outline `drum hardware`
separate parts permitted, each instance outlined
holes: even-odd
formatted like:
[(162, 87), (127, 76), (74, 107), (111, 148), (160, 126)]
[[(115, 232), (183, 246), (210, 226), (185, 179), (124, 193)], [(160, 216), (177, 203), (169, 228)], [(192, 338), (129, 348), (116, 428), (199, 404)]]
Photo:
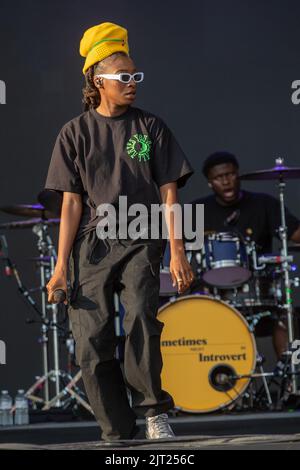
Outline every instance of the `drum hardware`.
[[(261, 377), (263, 384), (261, 391), (264, 390), (266, 396), (268, 409), (269, 408), (273, 407), (273, 402), (270, 391), (269, 385), (263, 367), (264, 361), (265, 363), (265, 358), (261, 355), (257, 354), (257, 367), (261, 376)], [(260, 401), (260, 390), (256, 395), (257, 402), (258, 401)]]
[[(85, 396), (76, 385), (82, 375), (78, 374), (73, 379), (71, 374), (60, 369), (59, 344), (59, 337), (63, 331), (64, 336), (69, 335), (64, 327), (60, 326), (58, 322), (58, 304), (47, 304), (46, 283), (53, 274), (57, 257), (52, 240), (48, 233), (48, 226), (58, 226), (60, 219), (46, 219), (53, 215), (51, 211), (47, 211), (41, 204), (36, 205), (24, 205), (2, 206), (0, 210), (8, 213), (27, 217), (40, 216), (29, 220), (0, 224), (3, 229), (13, 229), (32, 228), (33, 233), (37, 236), (37, 246), (40, 256), (33, 259), (39, 267), (41, 287), (34, 289), (28, 289), (23, 285), (16, 266), (7, 255), (5, 263), (10, 265), (11, 273), (15, 278), (20, 292), (39, 317), (39, 320), (29, 319), (26, 323), (41, 323), (41, 337), (39, 342), (42, 346), (42, 353), (43, 375), (37, 378), (33, 385), (27, 390), (26, 395), (34, 404), (38, 404), (46, 410), (53, 406), (58, 407), (65, 407), (75, 400), (91, 412), (90, 406), (85, 402)], [(53, 355), (53, 370), (49, 370), (49, 331), (52, 331)], [(31, 296), (31, 293), (38, 290), (41, 292), (41, 310), (35, 301)], [(55, 396), (50, 398), (50, 382), (54, 382)], [(73, 349), (70, 337), (66, 342), (70, 354)], [(36, 395), (43, 391), (43, 398)], [(61, 382), (64, 387), (61, 391)]]
[(220, 392), (226, 393), (234, 388), (237, 382), (236, 377), (235, 379), (236, 374), (235, 370), (231, 366), (225, 365), (217, 365), (210, 371), (209, 375), (209, 379), (210, 383), (214, 389)]
[(247, 320), (249, 324), (249, 328), (250, 328), (252, 332), (255, 332), (255, 329), (261, 319), (265, 318), (272, 317), (272, 312), (268, 311), (264, 312), (262, 312), (251, 315), (245, 315), (245, 319)]
[[(69, 374), (61, 369), (60, 364), (59, 348), (58, 303), (65, 300), (65, 293), (59, 290), (55, 291), (56, 299), (54, 299), (57, 303), (47, 304), (47, 293), (45, 288), (42, 293), (43, 316), (47, 319), (49, 310), (50, 312), (52, 329), (53, 356), (53, 369), (49, 371), (45, 371), (44, 375), (39, 379), (38, 383), (33, 385), (29, 391), (31, 400), (34, 400), (33, 393), (34, 395), (35, 385), (40, 386), (43, 382), (47, 388), (47, 384), (51, 379), (54, 383), (55, 393), (54, 397), (45, 399), (44, 403), (43, 410), (47, 410), (53, 407), (59, 408), (67, 406), (70, 400), (74, 400), (82, 405), (91, 412), (91, 409), (83, 397), (84, 395), (76, 385), (77, 381), (81, 378), (80, 372), (74, 378)], [(50, 269), (41, 264), (40, 268), (41, 278), (41, 285), (46, 287), (46, 282), (52, 277), (54, 273), (57, 256), (55, 248), (51, 238), (48, 233), (47, 225), (41, 224), (34, 227), (33, 231), (38, 238), (37, 246), (42, 258), (48, 256), (50, 260)], [(61, 400), (70, 394), (70, 399), (63, 401)], [(61, 383), (64, 385), (61, 390)]]
[[(210, 381), (213, 387), (217, 391), (225, 393), (235, 388), (238, 381), (244, 379), (262, 379), (266, 395), (268, 405), (270, 408), (273, 404), (273, 402), (270, 391), (269, 386), (266, 379), (272, 376), (273, 378), (273, 373), (265, 373), (258, 357), (257, 366), (259, 369), (259, 373), (254, 373), (250, 375), (237, 375), (235, 371), (232, 367), (223, 365), (217, 366), (211, 370), (210, 375)], [(254, 397), (252, 397), (253, 403), (254, 401)], [(252, 395), (255, 392), (252, 390)]]
[[(60, 326), (57, 321), (57, 316), (53, 316), (52, 320), (49, 320), (48, 316), (43, 314), (39, 309), (34, 299), (29, 295), (30, 290), (26, 288), (22, 282), (16, 266), (8, 256), (8, 251), (6, 261), (10, 265), (12, 274), (15, 278), (17, 282), (19, 292), (23, 295), (26, 300), (40, 318), (39, 320), (31, 319), (27, 320), (27, 324), (40, 323), (42, 326), (41, 330), (42, 334), (39, 342), (42, 346), (43, 360), (43, 368), (44, 372), (43, 376), (38, 378), (32, 386), (27, 390), (26, 395), (33, 403), (44, 405), (43, 410), (49, 409), (53, 405), (62, 405), (58, 400), (66, 395), (66, 390), (70, 394), (73, 400), (77, 398), (77, 400), (81, 405), (83, 401), (82, 393), (79, 388), (75, 388), (75, 392), (70, 390), (71, 383), (74, 388), (76, 382), (80, 379), (79, 375), (75, 383), (71, 375), (58, 369), (55, 369), (51, 371), (48, 370), (48, 346), (49, 342), (48, 335), (48, 331), (50, 330), (54, 331), (57, 339), (54, 344), (58, 349), (58, 332), (60, 331), (65, 334), (65, 329)], [(57, 379), (59, 376), (67, 386), (64, 386), (63, 393), (60, 395), (60, 390), (57, 398), (49, 401), (49, 380), (54, 380), (57, 389)], [(40, 392), (43, 388), (44, 398), (35, 395), (36, 392)], [(56, 368), (59, 367), (58, 360), (58, 355), (54, 354)], [(86, 404), (86, 407), (89, 411), (90, 405)], [(42, 296), (44, 293), (44, 289), (42, 289)], [(63, 406), (67, 405), (64, 401)], [(78, 398), (76, 395), (82, 395)]]
[[(277, 364), (273, 372), (266, 372), (265, 373), (258, 355), (257, 364), (258, 371), (260, 372), (249, 374), (238, 375), (232, 367), (223, 365), (217, 366), (210, 371), (210, 381), (215, 390), (226, 393), (233, 389), (234, 389), (239, 380), (249, 379), (254, 380), (262, 379), (264, 392), (266, 396), (268, 407), (273, 407), (274, 403), (270, 391), (270, 387), (272, 383), (278, 377), (281, 381), (281, 389), (277, 407), (281, 402), (281, 406), (290, 398), (290, 390), (287, 389), (287, 385), (295, 373), (289, 371), (291, 360), (289, 351), (283, 354), (283, 357)], [(252, 389), (248, 395), (248, 399), (252, 393), (253, 406), (260, 398), (261, 392), (257, 393), (257, 397)], [(300, 371), (296, 371), (296, 376), (300, 375)]]
[(291, 285), (292, 283), (293, 287), (297, 287), (296, 288), (300, 286), (300, 278), (297, 277), (291, 280)]
[(14, 229), (27, 229), (32, 228), (36, 225), (42, 223), (47, 225), (48, 226), (58, 226), (60, 221), (60, 219), (50, 219), (46, 220), (39, 218), (37, 219), (32, 219), (24, 221), (16, 221), (5, 223), (1, 223), (0, 225), (0, 229), (9, 229), (7, 230)]
[(257, 255), (256, 246), (255, 242), (252, 241), (251, 244), (251, 251), (253, 267), (254, 271), (262, 271), (266, 268), (266, 264), (262, 263), (259, 262)]
[[(69, 374), (63, 371), (58, 371), (61, 378), (65, 383), (64, 387), (60, 389), (58, 395), (54, 396), (52, 399), (47, 402), (36, 397), (35, 394), (40, 387), (44, 385), (45, 381), (51, 377), (51, 371), (46, 378), (46, 376), (40, 377), (26, 393), (27, 398), (34, 402), (36, 401), (44, 405), (41, 410), (45, 411), (53, 407), (57, 407), (58, 402), (60, 407), (66, 409), (72, 400), (81, 405), (86, 409), (94, 416), (93, 410), (87, 402), (84, 394), (76, 384), (80, 380), (82, 376), (81, 370), (73, 377)], [(71, 396), (63, 401), (64, 398), (68, 397), (68, 395)]]
[(267, 263), (268, 264), (274, 265), (278, 264), (281, 264), (286, 262), (289, 263), (293, 263), (294, 259), (294, 257), (292, 256), (286, 256), (288, 257), (281, 256), (277, 256), (271, 255), (267, 256), (265, 255), (258, 258), (259, 265), (260, 264), (264, 264), (265, 267)]
[[(213, 290), (213, 297), (218, 300), (222, 300), (220, 293), (218, 289), (219, 288), (214, 287)], [(234, 293), (236, 293), (237, 289), (234, 289)]]
[[(20, 275), (17, 268), (16, 264), (10, 259), (7, 250), (6, 258), (6, 262), (10, 267), (11, 273), (14, 277), (16, 281), (18, 286), (18, 290), (23, 296), (27, 302), (39, 317), (40, 320), (38, 322), (42, 324), (41, 331), (42, 333), (40, 343), (42, 345), (42, 349), (43, 367), (44, 373), (48, 373), (48, 338), (47, 331), (48, 333), (49, 322), (43, 311), (40, 311), (35, 301), (31, 296), (28, 290), (22, 282)], [(48, 383), (46, 383), (44, 392), (45, 394), (45, 400), (48, 395)], [(26, 323), (34, 323), (37, 321), (32, 319), (28, 319)], [(43, 289), (42, 294), (43, 296)]]
[[(283, 354), (283, 358), (285, 356), (287, 358), (279, 360), (273, 372), (265, 372), (255, 373), (247, 375), (228, 374), (228, 378), (226, 379), (229, 383), (230, 380), (235, 382), (239, 380), (250, 378), (255, 379), (265, 379), (269, 378), (274, 379), (274, 378), (287, 379), (293, 377), (294, 373), (289, 371), (289, 368), (291, 360), (291, 354), (289, 350)], [(295, 373), (296, 376), (300, 375), (300, 370)]]

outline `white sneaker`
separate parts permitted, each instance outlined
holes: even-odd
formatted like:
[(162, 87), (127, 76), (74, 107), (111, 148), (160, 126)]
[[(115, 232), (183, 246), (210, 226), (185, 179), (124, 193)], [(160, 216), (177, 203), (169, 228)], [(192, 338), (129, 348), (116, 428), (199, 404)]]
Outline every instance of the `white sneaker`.
[(168, 414), (160, 414), (153, 417), (146, 417), (146, 439), (162, 439), (175, 437), (174, 433), (168, 422)]

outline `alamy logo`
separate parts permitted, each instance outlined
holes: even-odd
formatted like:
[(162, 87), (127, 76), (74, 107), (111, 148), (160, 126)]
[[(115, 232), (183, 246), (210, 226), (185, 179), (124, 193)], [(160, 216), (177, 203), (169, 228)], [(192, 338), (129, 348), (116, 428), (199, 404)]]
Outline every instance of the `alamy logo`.
[(137, 135), (132, 136), (128, 142), (126, 147), (129, 157), (133, 159), (137, 157), (139, 160), (139, 162), (144, 161), (148, 161), (150, 158), (150, 153), (152, 144), (151, 140), (148, 135), (139, 134), (135, 134)]
[[(109, 203), (101, 204), (97, 207), (96, 213), (99, 218), (96, 229), (97, 236), (101, 239), (130, 239), (135, 240), (139, 238), (157, 240), (161, 238), (166, 240), (170, 240), (170, 231), (171, 221), (173, 224), (173, 234), (175, 239), (185, 239), (185, 243), (188, 251), (202, 248), (204, 237), (204, 204), (196, 204), (193, 208), (193, 204), (184, 204), (182, 208), (181, 204), (175, 203), (171, 206), (163, 203), (159, 204), (153, 204), (149, 207), (141, 203), (131, 204), (128, 205), (127, 196), (119, 196), (118, 209), (117, 211), (115, 205)], [(118, 227), (118, 237), (117, 234), (117, 225)]]
[(294, 365), (299, 365), (300, 363), (300, 340), (294, 340), (294, 342), (292, 344), (292, 350), (295, 350), (292, 355), (292, 361)]
[(6, 363), (6, 347), (5, 342), (0, 340), (0, 365), (5, 365)]
[(4, 81), (0, 80), (0, 104), (6, 104), (6, 85)]
[(294, 105), (296, 105), (296, 106), (300, 104), (300, 80), (294, 80), (292, 83), (291, 87), (293, 91), (291, 96), (291, 100)]

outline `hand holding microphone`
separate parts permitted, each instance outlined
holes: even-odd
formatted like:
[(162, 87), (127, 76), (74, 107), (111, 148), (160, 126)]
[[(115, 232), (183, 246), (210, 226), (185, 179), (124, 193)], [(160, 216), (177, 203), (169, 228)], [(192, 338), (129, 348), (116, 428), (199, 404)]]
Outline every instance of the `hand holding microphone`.
[(58, 289), (53, 292), (53, 299), (55, 304), (56, 304), (60, 303), (65, 302), (66, 298), (66, 294), (64, 290), (60, 289)]
[(56, 269), (52, 277), (48, 283), (46, 287), (48, 292), (48, 302), (56, 304), (63, 303), (67, 306), (67, 278), (66, 271), (62, 269)]

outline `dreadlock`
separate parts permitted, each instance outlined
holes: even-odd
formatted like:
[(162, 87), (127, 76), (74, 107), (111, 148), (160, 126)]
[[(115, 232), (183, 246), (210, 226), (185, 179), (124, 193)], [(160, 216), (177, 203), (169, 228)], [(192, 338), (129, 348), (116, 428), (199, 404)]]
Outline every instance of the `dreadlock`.
[(95, 64), (88, 68), (85, 74), (85, 86), (82, 90), (83, 94), (82, 102), (84, 106), (84, 111), (87, 111), (92, 108), (97, 108), (100, 104), (101, 98), (99, 90), (95, 85), (93, 79), (94, 75), (104, 73), (106, 66), (109, 62), (115, 58), (120, 55), (128, 55), (125, 53), (120, 51), (115, 53), (99, 62)]
[(84, 111), (86, 111), (90, 109), (91, 108), (95, 108), (99, 106), (100, 102), (100, 96), (99, 91), (95, 85), (93, 81), (93, 78), (95, 74), (95, 70), (96, 66), (94, 65), (90, 67), (89, 67), (85, 75), (85, 86), (82, 90), (83, 94), (83, 97), (82, 102), (84, 106)]

